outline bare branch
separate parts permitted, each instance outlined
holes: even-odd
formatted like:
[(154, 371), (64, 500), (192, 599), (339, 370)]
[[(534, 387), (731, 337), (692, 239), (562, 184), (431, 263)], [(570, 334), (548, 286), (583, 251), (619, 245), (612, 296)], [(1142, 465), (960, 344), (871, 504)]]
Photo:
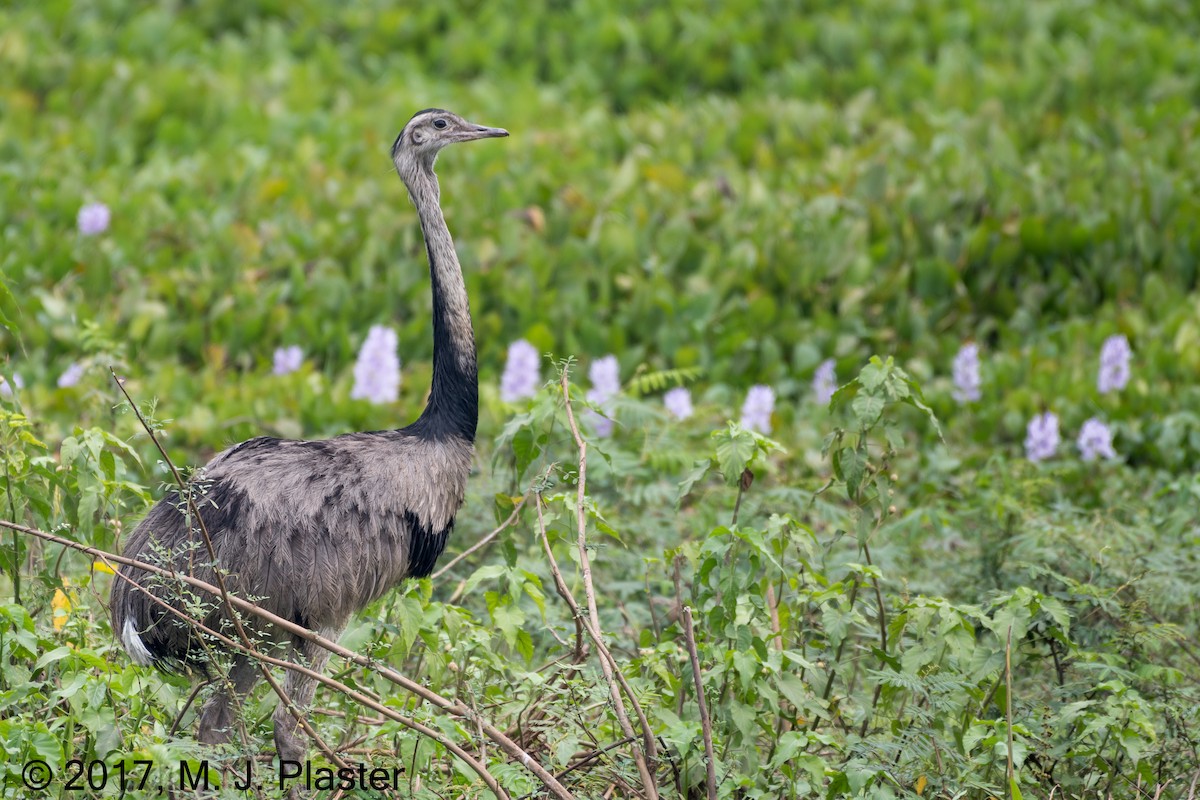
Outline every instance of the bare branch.
[(582, 580), (584, 585), (592, 635), (601, 654), (600, 662), (604, 676), (609, 685), (618, 719), (626, 736), (635, 736), (624, 707), (614, 674), (621, 675), (620, 680), (636, 712), (642, 729), (645, 754), (635, 745), (631, 748), (645, 787), (651, 800), (657, 800), (658, 794), (651, 772), (646, 762), (646, 754), (652, 760), (657, 759), (657, 751), (652, 731), (636, 699), (600, 636), (601, 629), (597, 608), (586, 539), (586, 461), (587, 445), (580, 433), (571, 405), (569, 387), (569, 372), (564, 368), (560, 381), (568, 421), (579, 452), (579, 467), (576, 504), (577, 540)]
[(449, 738), (413, 719), (407, 717), (335, 679), (304, 666), (259, 652), (252, 646), (241, 643), (211, 629), (185, 612), (173, 607), (127, 576), (118, 572), (116, 577), (129, 583), (159, 605), (195, 629), (249, 656), (261, 665), (270, 664), (301, 673), (365, 706), (369, 707), (387, 717), (440, 743), (470, 766), (500, 799), (510, 797), (482, 764)]
[(717, 790), (712, 728), (702, 681), (701, 668), (694, 633), (691, 607), (684, 606), (681, 616), (687, 646), (691, 663), (702, 728), (706, 760), (706, 788), (708, 800), (717, 800)]
[[(378, 663), (291, 621), (278, 616), (234, 594), (228, 594), (228, 599), (233, 607), (251, 614), (275, 626), (281, 630), (313, 643), (350, 662), (365, 668), (455, 717), (474, 722), (475, 716), (471, 710), (459, 703), (455, 703), (389, 668)], [(43, 531), (0, 519), (0, 527), (31, 535), (43, 540), (63, 545), (98, 558), (111, 569), (113, 564), (127, 565), (155, 574), (181, 581), (194, 588), (218, 597), (221, 590), (207, 582), (144, 562), (116, 555)], [(502, 732), (484, 720), (482, 724), (486, 735), (510, 756), (535, 775), (560, 800), (573, 800), (573, 796), (538, 762)], [(304, 671), (305, 667), (276, 659), (282, 665)], [(370, 701), (369, 706), (377, 711), (377, 702), (360, 693), (356, 693)], [(275, 663), (266, 657), (267, 663)]]
[(527, 497), (523, 497), (516, 505), (506, 520), (497, 527), (474, 544), (455, 557), (432, 575), (429, 580), (436, 581), (448, 572), (460, 562), (492, 542), (500, 533), (514, 523), (526, 502)]

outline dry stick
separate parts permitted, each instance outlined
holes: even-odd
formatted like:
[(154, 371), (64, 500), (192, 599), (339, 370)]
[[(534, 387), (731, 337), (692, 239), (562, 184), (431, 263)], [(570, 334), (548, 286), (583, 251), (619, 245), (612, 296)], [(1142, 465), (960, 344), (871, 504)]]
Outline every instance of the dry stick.
[(436, 581), (459, 563), (488, 544), (515, 521), (527, 498), (523, 497), (515, 506), (508, 518), (497, 527), (474, 544), (454, 558), (430, 576), (430, 581)]
[[(572, 408), (569, 393), (568, 372), (564, 368), (560, 381), (567, 416), (579, 453), (579, 470), (576, 509), (581, 575), (584, 585), (591, 625), (598, 649), (611, 661), (612, 657), (600, 636), (601, 630), (591, 575), (590, 560), (587, 553), (585, 505), (586, 493), (586, 456), (587, 446), (579, 431)], [(658, 796), (646, 759), (657, 760), (657, 751), (652, 730), (638, 702), (626, 684), (625, 689), (638, 717), (642, 729), (645, 754), (635, 745), (631, 748), (645, 787), (651, 800), (657, 800)], [(603, 673), (609, 684), (618, 718), (627, 737), (634, 734), (623, 704), (620, 693), (614, 680), (615, 660), (612, 667), (603, 656), (600, 660)], [(624, 685), (623, 674), (620, 679)]]
[(583, 638), (584, 628), (583, 617), (561, 574), (560, 569), (551, 549), (545, 527), (543, 514), (541, 493), (539, 491), (535, 496), (538, 527), (544, 550), (548, 560), (557, 591), (571, 609), (576, 627), (576, 642), (573, 660), (576, 664), (581, 663), (586, 657)]
[[(221, 600), (239, 638), (246, 647), (251, 647), (250, 639), (229, 601), (229, 595), (222, 571), (218, 565), (214, 546), (206, 524), (200, 514), (191, 491), (149, 424), (117, 375), (114, 368), (110, 366), (109, 370), (116, 384), (169, 468), (179, 488), (180, 494), (186, 501), (189, 515), (196, 520), (212, 565)], [(340, 768), (348, 768), (347, 764), (341, 759), (308, 722), (303, 712), (297, 707), (283, 688), (274, 678), (268, 669), (259, 662), (259, 667), (264, 678), (285, 708), (290, 712), (300, 726), (330, 761)]]
[(699, 658), (694, 634), (691, 609), (686, 605), (682, 610), (681, 618), (683, 622), (685, 638), (691, 663), (702, 728), (706, 759), (706, 787), (708, 800), (716, 800), (717, 796), (716, 774), (711, 722), (708, 711), (702, 680)]
[[(462, 704), (453, 702), (399, 673), (291, 621), (278, 616), (236, 595), (228, 595), (229, 602), (236, 608), (254, 615), (282, 630), (319, 646), (344, 659), (367, 669), (451, 715), (466, 720), (473, 720), (473, 713)], [(0, 519), (0, 526), (72, 548), (100, 559), (111, 569), (113, 564), (132, 566), (147, 572), (181, 581), (192, 587), (215, 595), (219, 595), (219, 588), (192, 576), (180, 574), (151, 564), (113, 554), (43, 531)], [(559, 800), (573, 800), (573, 796), (538, 762), (508, 737), (485, 720), (482, 725), (488, 737), (538, 778)], [(304, 672), (307, 668), (280, 660), (280, 664)], [(378, 710), (378, 702), (368, 698), (370, 708)], [(357, 696), (367, 696), (356, 691)], [(268, 657), (263, 659), (274, 664)]]
[(1013, 797), (1014, 775), (1012, 721), (1012, 684), (1011, 661), (1011, 642), (1012, 626), (1010, 625), (1007, 632), (1005, 656), (1006, 706), (1007, 750), (1007, 777), (1009, 788), (1010, 798)]
[[(562, 578), (560, 569), (549, 544), (541, 509), (541, 496), (539, 492), (536, 496), (539, 524), (539, 530), (559, 594), (569, 606), (579, 628), (586, 631), (596, 646), (604, 673), (617, 702), (620, 703), (620, 694), (615, 689), (612, 681), (615, 680), (633, 703), (644, 732), (649, 730), (648, 722), (643, 715), (630, 687), (611, 652), (603, 641), (600, 632), (592, 626)], [(628, 739), (636, 741), (637, 737), (621, 707), (619, 716)], [(635, 755), (641, 755), (635, 746), (634, 751)]]
[(498, 797), (506, 799), (510, 797), (482, 764), (449, 738), (415, 720), (402, 715), (340, 682), (304, 666), (259, 652), (250, 645), (243, 644), (213, 630), (184, 612), (173, 607), (126, 575), (116, 572), (117, 577), (128, 582), (155, 602), (194, 628), (251, 657), (261, 664), (266, 663), (300, 672), (403, 725), (419, 732), (437, 741), (463, 760), (479, 775)]

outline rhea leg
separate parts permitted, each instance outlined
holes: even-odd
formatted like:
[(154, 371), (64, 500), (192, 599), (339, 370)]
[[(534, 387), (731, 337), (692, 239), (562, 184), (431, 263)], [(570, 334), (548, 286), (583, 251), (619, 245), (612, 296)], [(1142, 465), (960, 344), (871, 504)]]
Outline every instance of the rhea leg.
[(255, 663), (244, 655), (239, 655), (234, 657), (228, 676), (220, 681), (214, 693), (205, 703), (200, 713), (198, 738), (200, 742), (208, 744), (219, 744), (227, 742), (232, 738), (233, 730), (236, 720), (236, 709), (259, 678), (260, 672)]
[[(309, 747), (307, 739), (292, 711), (281, 701), (274, 713), (275, 742), (280, 762), (287, 761), (303, 762)], [(317, 680), (299, 671), (287, 670), (283, 687), (293, 707), (304, 714), (312, 702), (317, 685)], [(302, 665), (317, 673), (322, 673), (330, 655), (329, 651), (311, 642), (300, 640), (293, 643), (291, 659), (294, 663)]]

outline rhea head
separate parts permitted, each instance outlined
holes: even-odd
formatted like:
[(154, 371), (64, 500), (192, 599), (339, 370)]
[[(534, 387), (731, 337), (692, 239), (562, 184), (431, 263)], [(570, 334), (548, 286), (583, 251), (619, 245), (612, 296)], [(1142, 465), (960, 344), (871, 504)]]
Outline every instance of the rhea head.
[(450, 144), (488, 138), (505, 137), (509, 135), (505, 129), (479, 125), (468, 121), (455, 113), (434, 108), (418, 111), (405, 126), (396, 139), (392, 148), (393, 161), (400, 175), (406, 178), (414, 174), (419, 167), (431, 172), (439, 150)]

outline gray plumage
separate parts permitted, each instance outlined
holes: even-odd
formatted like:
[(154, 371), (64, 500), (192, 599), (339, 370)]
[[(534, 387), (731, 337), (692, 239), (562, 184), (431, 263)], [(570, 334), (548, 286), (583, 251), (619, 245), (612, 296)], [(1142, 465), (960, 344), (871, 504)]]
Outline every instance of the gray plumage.
[[(428, 109), (415, 114), (393, 144), (392, 159), (416, 206), (429, 257), (433, 302), (434, 351), (432, 384), (428, 404), (416, 422), (400, 430), (352, 433), (321, 441), (291, 441), (260, 436), (223, 452), (197, 473), (189, 488), (209, 533), (228, 589), (289, 620), (336, 639), (354, 614), (408, 576), (428, 576), (442, 551), (464, 497), (478, 415), (476, 356), (468, 300), (454, 245), (442, 215), (434, 163), (440, 149), (450, 143), (508, 135), (505, 130), (475, 125), (445, 110)], [(207, 653), (191, 629), (121, 576), (111, 586), (112, 628), (135, 663), (212, 672)], [(124, 543), (125, 555), (214, 582), (214, 572), (196, 526), (189, 525), (178, 491), (156, 504)], [(222, 680), (200, 713), (199, 738), (212, 744), (229, 740), (235, 705), (261, 675), (252, 661), (233, 655), (228, 684)], [(308, 748), (292, 715), (281, 705), (275, 713), (275, 741), (281, 759), (301, 760)], [(174, 607), (187, 607), (177, 584), (127, 566), (119, 572)], [(329, 653), (304, 641), (255, 625), (256, 633), (291, 647), (290, 657), (321, 670)], [(316, 682), (288, 670), (284, 688), (299, 707), (311, 703)], [(218, 600), (204, 598), (205, 625), (221, 629), (224, 617)]]

